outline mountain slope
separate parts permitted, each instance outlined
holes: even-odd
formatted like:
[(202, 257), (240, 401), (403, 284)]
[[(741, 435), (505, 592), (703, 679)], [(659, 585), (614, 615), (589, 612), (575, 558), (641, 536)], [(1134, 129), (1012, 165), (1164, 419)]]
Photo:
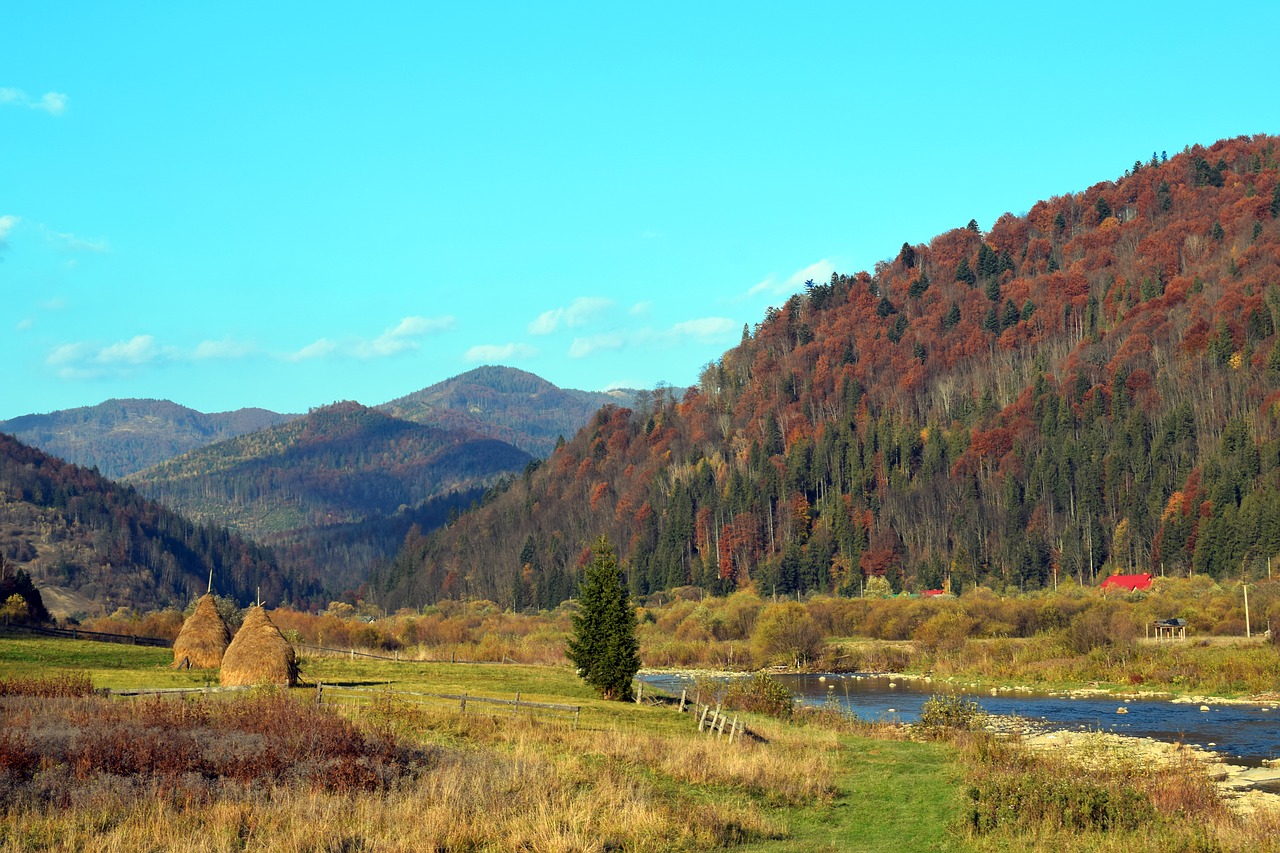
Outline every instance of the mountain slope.
[(1004, 215), (984, 234), (974, 222), (916, 246), (907, 245), (873, 271), (835, 276), (769, 311), (750, 336), (711, 366), (680, 399), (663, 394), (642, 410), (605, 409), (565, 447), (487, 506), (433, 537), (408, 545), (378, 582), (388, 606), (462, 595), (548, 606), (573, 592), (590, 543), (603, 533), (617, 543), (635, 593), (690, 583), (717, 590), (752, 587), (764, 593), (823, 590), (856, 595), (868, 575), (886, 576), (896, 588), (966, 587), (1035, 588), (1069, 575), (1086, 584), (1117, 568), (1229, 576), (1265, 571), (1266, 557), (1280, 552), (1280, 170), (1280, 139), (1259, 136), (1192, 148), (1165, 162), (1137, 163), (1123, 178), (1037, 203), (1025, 216)]
[(202, 446), (281, 423), (296, 417), (249, 407), (231, 412), (207, 414), (164, 400), (113, 399), (94, 406), (23, 416), (0, 422), (0, 431), (12, 434), (23, 442), (84, 467), (97, 467), (104, 476), (116, 479)]
[(400, 420), (349, 401), (320, 408), (288, 423), (211, 445), (128, 477), (144, 493), (199, 520), (217, 521), (257, 540), (288, 545), (291, 568), (321, 571), (331, 583), (359, 585), (370, 560), (393, 554), (397, 541), (370, 551), (333, 548), (333, 528), (348, 530), (343, 537), (354, 549), (363, 538), (351, 525), (378, 524), (399, 514), (405, 523), (391, 526), (395, 532), (418, 520), (412, 510), (433, 499), (449, 504), (451, 492), (475, 497), (471, 491), (524, 468), (532, 459), (527, 453), (500, 441), (469, 432), (444, 430)]
[(490, 436), (514, 445), (536, 456), (544, 457), (552, 451), (559, 437), (573, 435), (603, 405), (631, 401), (634, 391), (592, 392), (562, 389), (531, 373), (508, 367), (484, 366), (376, 407), (379, 411), (404, 419), (445, 429), (462, 429)]
[(206, 589), (211, 568), (215, 590), (247, 603), (260, 591), (268, 601), (290, 600), (303, 606), (320, 591), (318, 585), (280, 571), (271, 552), (214, 526), (198, 525), (93, 472), (48, 455), (0, 433), (0, 552), (11, 565), (25, 570), (40, 588), (53, 590), (53, 598), (93, 602), (109, 613), (121, 606), (142, 610), (170, 606), (182, 607)]

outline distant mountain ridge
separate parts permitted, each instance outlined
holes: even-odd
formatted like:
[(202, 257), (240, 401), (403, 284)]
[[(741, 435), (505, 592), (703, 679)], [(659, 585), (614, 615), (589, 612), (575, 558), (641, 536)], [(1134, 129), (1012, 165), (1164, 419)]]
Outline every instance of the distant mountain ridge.
[(561, 388), (534, 374), (514, 368), (499, 366), (483, 366), (380, 405), (376, 409), (402, 419), (447, 429), (463, 429), (489, 435), (514, 445), (536, 456), (545, 457), (554, 450), (558, 437), (571, 437), (604, 405), (630, 404), (636, 392), (628, 389), (604, 392), (592, 392)]
[(10, 433), (23, 442), (83, 467), (96, 467), (106, 478), (117, 479), (186, 452), (212, 443), (286, 422), (298, 415), (282, 414), (259, 408), (243, 408), (234, 411), (208, 414), (165, 400), (141, 399), (111, 399), (97, 405), (39, 414), (30, 414), (0, 422), (0, 432)]
[[(452, 493), (468, 495), (526, 467), (533, 458), (520, 448), (475, 432), (437, 428), (399, 419), (354, 402), (342, 402), (315, 409), (292, 421), (201, 448), (129, 476), (127, 481), (149, 496), (198, 520), (224, 524), (257, 541), (287, 544), (293, 570), (320, 573), (337, 588), (361, 583), (369, 562), (394, 552), (399, 540), (370, 551), (359, 525), (370, 524), (383, 531), (374, 539), (385, 540), (388, 518), (413, 517), (414, 511), (427, 505), (445, 508), (423, 511), (438, 524), (443, 522)], [(341, 542), (334, 540), (334, 530), (342, 531)]]

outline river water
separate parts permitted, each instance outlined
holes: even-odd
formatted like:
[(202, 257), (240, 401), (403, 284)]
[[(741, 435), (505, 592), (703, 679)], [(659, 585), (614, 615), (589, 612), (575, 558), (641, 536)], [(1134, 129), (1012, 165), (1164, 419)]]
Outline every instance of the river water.
[[(1017, 717), (1061, 729), (1106, 731), (1118, 734), (1193, 745), (1222, 754), (1222, 761), (1255, 767), (1265, 760), (1280, 758), (1280, 707), (1264, 705), (1227, 705), (1208, 702), (1209, 711), (1200, 711), (1200, 705), (1149, 699), (1124, 700), (1111, 697), (1072, 697), (1005, 691), (993, 695), (989, 692), (964, 693), (990, 714)], [(921, 706), (932, 695), (956, 690), (954, 685), (861, 674), (781, 674), (772, 676), (789, 688), (803, 704), (816, 705), (832, 702), (866, 720), (910, 723), (918, 720)], [(653, 673), (641, 676), (641, 681), (678, 696), (681, 689), (691, 685), (690, 677), (675, 674)]]

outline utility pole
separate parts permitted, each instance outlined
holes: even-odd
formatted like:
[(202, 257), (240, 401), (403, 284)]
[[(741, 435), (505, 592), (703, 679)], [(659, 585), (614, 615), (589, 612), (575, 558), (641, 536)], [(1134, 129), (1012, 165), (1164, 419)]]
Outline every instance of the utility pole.
[(1246, 637), (1251, 638), (1250, 620), (1247, 590), (1247, 584), (1242, 581), (1242, 586), (1244, 593), (1244, 603), (1246, 627)]

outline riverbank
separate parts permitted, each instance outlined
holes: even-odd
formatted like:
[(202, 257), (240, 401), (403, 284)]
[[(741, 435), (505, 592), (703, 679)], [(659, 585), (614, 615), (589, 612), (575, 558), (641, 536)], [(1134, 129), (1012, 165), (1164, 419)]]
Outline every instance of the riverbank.
[(1247, 767), (1226, 762), (1219, 753), (1182, 743), (1170, 743), (1152, 738), (1097, 731), (1070, 731), (1047, 724), (1006, 717), (990, 717), (986, 730), (1014, 738), (1031, 751), (1052, 754), (1085, 772), (1105, 767), (1128, 766), (1138, 770), (1178, 770), (1194, 767), (1205, 773), (1224, 802), (1238, 815), (1251, 815), (1257, 811), (1280, 811), (1280, 766)]

